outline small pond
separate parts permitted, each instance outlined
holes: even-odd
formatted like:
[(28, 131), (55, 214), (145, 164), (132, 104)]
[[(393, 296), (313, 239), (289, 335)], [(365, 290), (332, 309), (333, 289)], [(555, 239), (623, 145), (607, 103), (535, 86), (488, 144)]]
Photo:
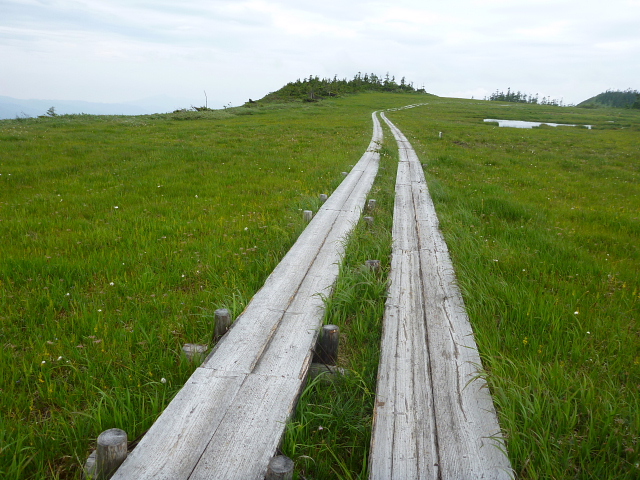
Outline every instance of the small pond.
[[(510, 120), (488, 119), (484, 119), (484, 122), (489, 122), (498, 123), (500, 127), (527, 128), (539, 127), (543, 124), (554, 127), (561, 126), (570, 126), (574, 127), (579, 125), (569, 124), (560, 124), (544, 122), (534, 122), (524, 121)], [(591, 129), (591, 125), (584, 125), (587, 129)]]

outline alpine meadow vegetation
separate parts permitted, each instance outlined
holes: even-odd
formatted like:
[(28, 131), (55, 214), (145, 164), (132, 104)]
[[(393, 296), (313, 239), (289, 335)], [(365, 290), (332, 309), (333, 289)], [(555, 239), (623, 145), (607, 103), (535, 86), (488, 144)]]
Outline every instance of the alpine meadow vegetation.
[[(453, 260), (517, 479), (636, 479), (640, 474), (640, 328), (638, 324), (640, 300), (640, 112), (635, 109), (588, 109), (535, 104), (440, 98), (414, 90), (380, 91), (343, 96), (321, 95), (325, 100), (308, 102), (310, 81), (289, 102), (257, 100), (241, 107), (133, 117), (66, 115), (0, 120), (0, 477), (10, 479), (77, 479), (100, 431), (114, 427), (125, 429), (131, 441), (143, 435), (196, 367), (180, 354), (184, 343), (211, 344), (214, 311), (225, 306), (236, 317), (304, 228), (302, 210), (317, 210), (321, 193), (330, 194), (365, 150), (371, 138), (371, 111), (421, 104), (386, 113), (412, 143), (422, 163)], [(362, 221), (353, 232), (333, 297), (327, 299), (326, 321), (340, 325), (344, 340), (338, 364), (348, 372), (331, 383), (320, 377), (306, 385), (281, 447), (295, 462), (297, 478), (366, 478), (380, 333), (389, 264), (391, 215), (397, 157), (394, 142), (386, 129), (380, 171), (370, 197), (378, 199), (373, 227)], [(594, 126), (590, 129), (578, 127), (499, 128), (485, 117)], [(366, 259), (381, 259), (379, 274), (362, 268)]]

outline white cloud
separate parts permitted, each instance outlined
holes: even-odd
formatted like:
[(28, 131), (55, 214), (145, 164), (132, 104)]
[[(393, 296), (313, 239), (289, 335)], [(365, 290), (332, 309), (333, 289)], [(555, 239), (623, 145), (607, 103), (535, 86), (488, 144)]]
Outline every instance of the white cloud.
[(112, 101), (120, 101), (158, 94), (175, 95), (183, 92), (200, 96), (203, 89), (237, 104), (249, 98), (258, 98), (292, 80), (310, 75), (350, 77), (358, 71), (403, 76), (435, 94), (475, 96), (509, 86), (532, 93), (545, 91), (550, 95), (576, 102), (595, 94), (614, 79), (639, 89), (640, 67), (628, 59), (640, 57), (640, 2), (636, 0), (610, 0), (604, 9), (601, 3), (570, 0), (463, 0), (425, 4), (423, 0), (348, 1), (262, 0), (109, 1), (95, 0), (0, 0), (0, 61), (5, 66), (0, 83), (0, 95)]

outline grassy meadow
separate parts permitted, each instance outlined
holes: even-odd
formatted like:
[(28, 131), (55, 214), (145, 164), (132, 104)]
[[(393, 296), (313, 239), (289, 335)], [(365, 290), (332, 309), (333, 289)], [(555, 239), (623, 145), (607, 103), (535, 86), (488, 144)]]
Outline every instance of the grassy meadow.
[[(183, 343), (211, 343), (214, 309), (228, 307), (236, 317), (303, 229), (301, 209), (318, 209), (318, 193), (330, 193), (343, 178), (340, 174), (359, 159), (371, 139), (371, 111), (423, 102), (427, 105), (387, 114), (407, 136), (420, 156), (457, 272), (517, 476), (524, 479), (605, 478), (631, 479), (640, 477), (640, 328), (638, 321), (640, 294), (640, 115), (630, 110), (568, 108), (439, 98), (425, 95), (363, 94), (318, 103), (243, 107), (221, 111), (129, 117), (70, 116), (0, 121), (0, 478), (77, 479), (98, 434), (109, 427), (124, 428), (132, 440), (145, 432), (194, 369), (180, 354)], [(341, 365), (353, 372), (333, 383), (314, 382), (305, 390), (281, 448), (295, 460), (299, 479), (365, 478), (381, 316), (384, 303), (395, 170), (395, 146), (387, 129), (381, 170), (371, 196), (379, 200), (374, 227), (358, 226), (350, 243), (334, 297), (328, 301), (327, 321), (341, 326), (344, 336)], [(592, 130), (576, 127), (514, 129), (483, 123), (484, 118), (531, 120), (594, 125)], [(375, 275), (361, 267), (370, 258), (382, 259), (382, 274)]]
[[(138, 117), (65, 116), (0, 122), (0, 407), (0, 478), (79, 478), (79, 468), (100, 431), (113, 427), (124, 428), (133, 440), (146, 430), (194, 369), (179, 354), (184, 343), (211, 343), (214, 309), (228, 306), (236, 317), (304, 227), (301, 209), (316, 209), (318, 193), (330, 193), (342, 179), (341, 173), (360, 158), (371, 138), (370, 105), (341, 109), (331, 104), (214, 112), (197, 112)], [(402, 105), (402, 99), (385, 99), (388, 105)]]

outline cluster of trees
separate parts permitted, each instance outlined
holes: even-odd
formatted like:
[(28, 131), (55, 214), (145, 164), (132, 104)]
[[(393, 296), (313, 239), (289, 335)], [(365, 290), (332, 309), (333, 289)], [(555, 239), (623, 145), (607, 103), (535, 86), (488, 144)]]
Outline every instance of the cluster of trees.
[[(332, 97), (344, 94), (371, 91), (398, 92), (410, 92), (425, 93), (424, 88), (416, 90), (411, 82), (407, 82), (404, 77), (397, 83), (395, 77), (387, 73), (384, 77), (371, 73), (362, 75), (359, 71), (352, 80), (338, 79), (336, 74), (333, 79), (314, 76), (288, 83), (278, 91), (271, 93), (264, 97), (261, 101), (289, 101), (294, 100), (315, 101), (327, 97)], [(249, 103), (254, 103), (251, 99)]]
[(632, 90), (629, 88), (626, 90), (609, 90), (596, 96), (597, 103), (611, 107), (619, 108), (623, 108), (627, 107), (636, 108), (634, 105), (638, 102), (638, 96), (640, 93), (636, 90)]
[(640, 91), (629, 89), (623, 91), (621, 90), (609, 90), (588, 99), (578, 104), (578, 107), (589, 108), (598, 108), (602, 107), (617, 108), (629, 108), (640, 109)]
[(564, 106), (562, 99), (560, 100), (552, 99), (549, 97), (543, 97), (540, 101), (538, 94), (532, 95), (523, 93), (519, 91), (513, 92), (508, 88), (507, 92), (499, 91), (497, 90), (487, 98), (486, 96), (484, 100), (497, 101), (536, 104), (558, 106)]
[(639, 97), (640, 99), (640, 92), (636, 90), (628, 89), (623, 91), (617, 90), (608, 90), (600, 94), (593, 98), (594, 102), (601, 105), (617, 108), (640, 108)]

